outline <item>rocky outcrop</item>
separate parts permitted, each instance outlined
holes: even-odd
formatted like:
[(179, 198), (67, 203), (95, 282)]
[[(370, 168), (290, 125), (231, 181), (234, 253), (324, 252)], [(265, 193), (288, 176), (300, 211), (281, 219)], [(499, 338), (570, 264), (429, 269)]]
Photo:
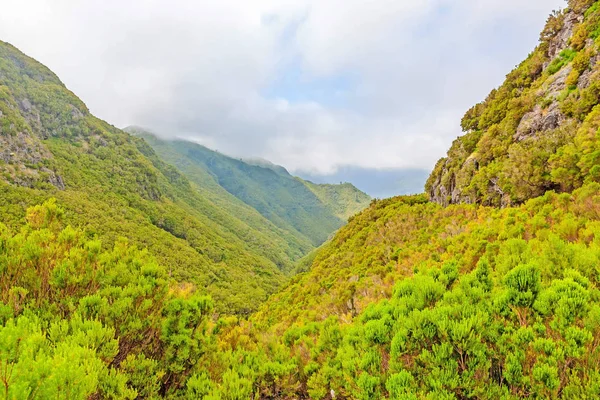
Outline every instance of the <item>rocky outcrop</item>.
[[(543, 171), (552, 153), (573, 140), (575, 133), (587, 114), (600, 100), (600, 93), (593, 84), (600, 75), (597, 65), (600, 60), (599, 48), (592, 36), (596, 22), (590, 22), (589, 14), (585, 17), (586, 6), (570, 0), (569, 4), (577, 6), (551, 16), (542, 36), (542, 42), (530, 56), (509, 75), (501, 87), (491, 92), (487, 99), (467, 112), (462, 122), (465, 135), (454, 142), (446, 157), (439, 161), (427, 182), (426, 189), (431, 201), (444, 205), (460, 203), (477, 203), (496, 206), (506, 206), (524, 201), (546, 190), (572, 186), (551, 181), (550, 170)], [(577, 48), (570, 48), (575, 32), (577, 37)], [(594, 21), (600, 20), (600, 11), (595, 10), (593, 15)], [(582, 37), (582, 32), (586, 32), (590, 37)], [(542, 158), (527, 158), (533, 154)], [(536, 146), (542, 146), (537, 152)]]
[(550, 61), (557, 57), (564, 49), (568, 47), (570, 38), (573, 36), (574, 29), (578, 23), (582, 22), (584, 17), (583, 14), (570, 11), (564, 14), (563, 24), (562, 27), (556, 35), (549, 41), (548, 48), (548, 56)]
[(34, 136), (24, 132), (20, 132), (16, 134), (2, 134), (0, 131), (0, 170), (4, 170), (3, 179), (20, 186), (33, 187), (36, 182), (43, 181), (51, 184), (60, 190), (65, 190), (65, 185), (61, 176), (44, 165), (46, 160), (50, 160), (53, 156), (42, 143)]
[(520, 122), (516, 134), (512, 137), (516, 141), (522, 141), (526, 139), (534, 137), (548, 131), (558, 128), (565, 119), (565, 117), (560, 110), (559, 104), (557, 101), (553, 101), (548, 108), (543, 109), (538, 103), (531, 112), (526, 113)]

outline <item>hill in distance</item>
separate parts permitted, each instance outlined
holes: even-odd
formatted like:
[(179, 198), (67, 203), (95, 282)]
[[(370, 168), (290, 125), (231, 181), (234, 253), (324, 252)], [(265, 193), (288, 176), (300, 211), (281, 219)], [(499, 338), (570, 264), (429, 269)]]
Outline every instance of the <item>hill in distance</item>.
[(429, 176), (431, 171), (423, 169), (401, 168), (380, 169), (352, 166), (341, 166), (335, 173), (323, 175), (304, 171), (298, 173), (301, 178), (317, 183), (328, 183), (351, 182), (359, 189), (370, 195), (371, 197), (380, 199), (403, 195), (419, 194), (423, 192), (423, 187)]
[(320, 245), (352, 215), (365, 208), (371, 200), (369, 196), (363, 193), (350, 184), (332, 185), (318, 185), (292, 176), (282, 167), (263, 160), (243, 160), (230, 157), (189, 141), (177, 140), (170, 141), (164, 140), (140, 128), (130, 127), (125, 130), (140, 137), (150, 144), (160, 157), (183, 172), (189, 180), (195, 183), (200, 191), (226, 192), (256, 210), (278, 228), (292, 236), (304, 252)]

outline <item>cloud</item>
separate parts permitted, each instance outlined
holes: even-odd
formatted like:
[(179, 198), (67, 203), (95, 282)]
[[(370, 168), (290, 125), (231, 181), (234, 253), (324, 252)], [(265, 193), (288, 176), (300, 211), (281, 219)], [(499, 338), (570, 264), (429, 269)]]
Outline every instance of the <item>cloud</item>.
[(231, 155), (266, 158), (290, 169), (332, 174), (339, 167), (348, 165), (366, 168), (430, 168), (460, 132), (458, 125), (463, 112), (503, 81), (504, 75), (532, 49), (549, 11), (562, 5), (563, 0), (432, 0), (322, 0), (184, 1), (148, 0), (85, 2), (70, 0), (5, 0), (0, 18), (0, 37), (52, 68), (70, 88), (82, 98), (96, 115), (117, 126), (142, 125), (168, 136), (191, 138)]

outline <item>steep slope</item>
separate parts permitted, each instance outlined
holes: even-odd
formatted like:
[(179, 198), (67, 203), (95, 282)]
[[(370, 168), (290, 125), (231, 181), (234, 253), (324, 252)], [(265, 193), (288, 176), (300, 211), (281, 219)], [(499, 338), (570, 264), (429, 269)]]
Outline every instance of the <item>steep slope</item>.
[(509, 74), (501, 87), (492, 91), (484, 102), (476, 105), (465, 114), (461, 124), (466, 134), (454, 142), (446, 158), (439, 161), (427, 183), (426, 189), (431, 199), (441, 204), (460, 203), (479, 203), (504, 206), (518, 203), (543, 194), (546, 190), (570, 191), (587, 182), (600, 182), (600, 154), (598, 150), (600, 119), (600, 111), (596, 106), (600, 101), (600, 68), (598, 50), (600, 31), (600, 5), (592, 0), (569, 0), (569, 8), (551, 15), (541, 36), (539, 45), (522, 64)]
[(139, 128), (129, 128), (129, 131), (145, 139), (163, 159), (174, 165), (201, 189), (208, 188), (216, 193), (220, 187), (254, 209), (276, 226), (294, 238), (290, 241), (305, 254), (306, 250), (323, 243), (329, 235), (344, 224), (349, 216), (354, 214), (368, 205), (370, 198), (351, 185), (314, 185), (292, 176), (283, 168), (261, 160), (246, 161), (229, 157), (197, 144), (180, 140), (170, 141), (161, 140), (154, 135)]
[(211, 321), (212, 302), (184, 286), (175, 286), (147, 252), (136, 250), (121, 242), (103, 252), (99, 240), (88, 240), (84, 232), (61, 226), (62, 210), (51, 201), (27, 211), (27, 225), (16, 235), (0, 226), (0, 286), (11, 289), (0, 291), (0, 356), (13, 376), (0, 371), (8, 397), (25, 398), (35, 388), (41, 398), (126, 398), (333, 399), (444, 399), (597, 398), (600, 394), (600, 289), (600, 184), (589, 184), (571, 194), (547, 194), (518, 207), (498, 209), (473, 205), (454, 205), (444, 208), (419, 196), (378, 201), (346, 225), (315, 259), (312, 269), (266, 303), (249, 322), (230, 317)]
[(91, 235), (99, 235), (107, 248), (121, 236), (129, 239), (131, 243), (149, 249), (176, 279), (194, 283), (215, 298), (219, 311), (250, 312), (285, 280), (282, 270), (287, 270), (304, 250), (301, 245), (291, 248), (286, 238), (270, 230), (259, 230), (224, 210), (217, 204), (193, 189), (189, 181), (176, 170), (159, 159), (153, 150), (141, 139), (133, 137), (92, 116), (82, 102), (62, 84), (52, 72), (6, 43), (0, 43), (0, 210), (3, 222), (14, 229), (22, 225), (26, 207), (54, 196), (66, 211), (67, 222), (82, 227)]
[[(211, 318), (211, 301), (183, 284), (175, 285), (147, 252), (133, 249), (121, 242), (103, 251), (98, 240), (88, 238), (84, 232), (64, 226), (61, 218), (73, 218), (51, 201), (27, 210), (26, 225), (17, 233), (0, 226), (0, 356), (6, 368), (0, 369), (0, 379), (9, 398), (25, 398), (39, 392), (39, 398), (85, 398), (322, 399), (597, 399), (600, 395), (600, 183), (594, 182), (594, 168), (584, 169), (576, 162), (582, 180), (579, 189), (561, 188), (564, 193), (551, 192), (501, 208), (476, 203), (494, 203), (493, 198), (468, 198), (476, 204), (439, 204), (422, 195), (374, 201), (309, 258), (312, 268), (294, 278), (282, 291), (270, 297), (248, 321), (234, 317)], [(32, 182), (44, 186), (65, 184), (67, 194), (74, 172), (66, 174), (52, 147), (47, 154), (38, 149), (54, 141), (23, 141), (45, 155), (43, 175), (37, 166), (25, 166), (18, 182)], [(599, 151), (596, 129), (589, 137), (589, 151), (575, 154), (579, 161)], [(141, 179), (142, 194), (170, 188), (163, 183), (156, 189)], [(591, 2), (570, 1), (571, 12), (580, 13)], [(40, 193), (12, 185), (8, 195)], [(530, 142), (529, 153), (545, 148), (548, 140)], [(499, 146), (497, 164), (507, 157)], [(19, 171), (7, 168), (8, 179)], [(588, 17), (600, 6), (594, 2)], [(431, 175), (436, 183), (440, 170)]]
[(483, 103), (468, 112), (462, 124), (468, 134), (458, 140), (430, 177), (427, 196), (400, 197), (371, 203), (371, 207), (356, 216), (308, 260), (312, 266), (267, 301), (246, 325), (232, 327), (220, 339), (239, 359), (255, 356), (274, 364), (268, 371), (249, 376), (263, 398), (360, 399), (442, 399), (596, 398), (600, 396), (600, 346), (600, 186), (597, 174), (600, 169), (600, 143), (596, 86), (600, 81), (596, 66), (597, 38), (600, 31), (600, 1), (570, 1), (568, 10), (551, 15), (539, 48)]
[(270, 298), (248, 325), (234, 328), (222, 338), (240, 354), (254, 354), (253, 345), (235, 343), (233, 337), (259, 337), (264, 349), (273, 349), (262, 356), (279, 365), (278, 385), (260, 387), (277, 398), (342, 398), (360, 399), (475, 398), (483, 399), (554, 398), (594, 398), (600, 395), (599, 371), (600, 349), (597, 342), (600, 332), (600, 184), (589, 184), (571, 194), (548, 193), (521, 206), (501, 209), (472, 205), (452, 205), (445, 208), (425, 200), (424, 196), (395, 198), (377, 202), (357, 216), (317, 253), (310, 271), (295, 278), (285, 289)]
[[(176, 167), (190, 182), (194, 190), (217, 206), (233, 220), (239, 220), (246, 224), (248, 229), (253, 231), (260, 236), (265, 236), (271, 243), (276, 243), (286, 257), (285, 263), (282, 267), (285, 271), (289, 271), (289, 266), (314, 248), (310, 241), (304, 237), (280, 228), (267, 219), (256, 210), (224, 189), (217, 181), (214, 175), (200, 163), (182, 155), (170, 142), (161, 140), (139, 127), (128, 127), (124, 131), (143, 138), (163, 160)], [(196, 146), (190, 142), (189, 146)]]

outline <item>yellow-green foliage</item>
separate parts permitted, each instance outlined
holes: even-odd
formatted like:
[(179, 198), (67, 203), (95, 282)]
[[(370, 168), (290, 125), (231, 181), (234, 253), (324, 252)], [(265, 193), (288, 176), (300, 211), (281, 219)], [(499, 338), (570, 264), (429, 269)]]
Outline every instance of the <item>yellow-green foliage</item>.
[(337, 397), (362, 399), (397, 398), (568, 398), (600, 395), (597, 339), (600, 328), (600, 185), (590, 184), (569, 195), (549, 193), (517, 208), (498, 209), (469, 205), (443, 207), (423, 201), (422, 197), (398, 198), (377, 202), (350, 222), (317, 254), (310, 271), (298, 277), (280, 293), (272, 297), (251, 320), (252, 324), (229, 328), (229, 333), (221, 333), (220, 340), (242, 357), (265, 352), (269, 361), (279, 360), (281, 352), (290, 351), (292, 359), (282, 364), (280, 375), (254, 378), (263, 395), (279, 398), (328, 398), (332, 389)]
[(230, 157), (197, 144), (180, 140), (168, 141), (162, 140), (140, 128), (130, 128), (126, 130), (141, 137), (166, 161), (177, 167), (198, 189), (204, 196), (208, 197), (226, 212), (238, 217), (252, 228), (260, 231), (272, 242), (283, 242), (289, 246), (285, 253), (294, 261), (321, 244), (352, 215), (363, 209), (369, 204), (370, 198), (350, 184), (330, 185), (317, 185), (292, 176), (282, 167), (259, 161), (246, 161)]
[(9, 397), (20, 398), (33, 390), (40, 390), (38, 398), (90, 398), (170, 397), (175, 398), (326, 398), (333, 393), (342, 398), (519, 398), (533, 396), (537, 398), (599, 396), (600, 352), (595, 339), (600, 333), (600, 185), (589, 184), (571, 194), (548, 193), (517, 208), (497, 209), (474, 205), (438, 206), (420, 196), (374, 201), (370, 208), (352, 219), (315, 257), (312, 268), (271, 299), (247, 322), (231, 317), (211, 319), (212, 302), (188, 285), (176, 284), (146, 251), (140, 251), (119, 239), (112, 249), (104, 250), (100, 240), (86, 238), (84, 232), (64, 225), (65, 211), (53, 201), (28, 209), (27, 224), (17, 234), (2, 226), (0, 230), (0, 360), (10, 373), (0, 368), (0, 379), (7, 380)]
[[(474, 203), (443, 207), (423, 195), (377, 200), (298, 266), (299, 274), (248, 318), (243, 318), (283, 282), (282, 270), (291, 257), (278, 244), (271, 246), (268, 234), (221, 211), (178, 171), (161, 160), (148, 145), (92, 117), (53, 74), (7, 45), (0, 44), (0, 108), (10, 123), (1, 123), (2, 135), (24, 134), (52, 155), (30, 169), (46, 172), (23, 182), (5, 165), (0, 191), (0, 395), (8, 399), (360, 399), (510, 399), (531, 398), (600, 399), (600, 175), (600, 87), (595, 72), (585, 70), (590, 48), (562, 52), (555, 62), (578, 72), (577, 82), (589, 71), (590, 86), (565, 89), (557, 104), (569, 119), (542, 137), (514, 139), (521, 117), (542, 101), (536, 94), (550, 79), (552, 70), (544, 72), (545, 54), (565, 22), (563, 13), (554, 13), (544, 31), (540, 47), (508, 77), (506, 83), (466, 114), (462, 126), (468, 133), (452, 145), (448, 160), (438, 164), (429, 183), (456, 184)], [(589, 39), (597, 38), (600, 2), (570, 0), (571, 10), (583, 13)], [(55, 189), (44, 167), (63, 176), (67, 190)], [(499, 208), (485, 206), (503, 201), (502, 190), (516, 205)], [(501, 189), (490, 193), (490, 181)], [(14, 182), (31, 183), (31, 187), (17, 186)]]
[[(194, 366), (197, 358), (211, 347), (205, 332), (213, 302), (192, 292), (182, 292), (147, 252), (128, 246), (126, 240), (119, 240), (112, 249), (103, 252), (100, 240), (88, 239), (84, 233), (69, 226), (63, 227), (61, 219), (64, 212), (53, 200), (29, 209), (27, 215), (28, 223), (15, 235), (0, 223), (0, 317), (0, 390), (7, 399), (87, 399), (93, 396), (118, 399), (133, 398), (142, 393), (155, 396), (160, 392), (166, 394), (183, 388), (184, 378)], [(145, 377), (134, 375), (141, 367), (146, 369)]]
[(297, 178), (312, 191), (325, 206), (337, 217), (346, 222), (351, 217), (366, 208), (371, 200), (369, 196), (359, 190), (350, 183), (338, 184), (315, 184), (309, 181), (305, 181)]
[[(92, 116), (79, 99), (64, 87), (57, 77), (46, 68), (4, 42), (0, 44), (0, 144), (7, 142), (17, 147), (9, 161), (0, 165), (0, 211), (3, 223), (15, 229), (22, 225), (26, 208), (54, 197), (65, 210), (65, 220), (75, 226), (84, 228), (89, 236), (100, 235), (106, 248), (112, 247), (119, 236), (127, 237), (133, 244), (149, 249), (174, 277), (181, 281), (191, 282), (218, 301), (217, 310), (223, 312), (249, 314), (286, 280), (285, 272), (293, 269), (293, 263), (311, 248), (292, 248), (291, 241), (269, 225), (251, 225), (227, 210), (222, 204), (196, 190), (180, 172), (160, 159), (146, 142), (123, 132)], [(59, 176), (66, 190), (58, 190), (50, 181), (50, 176)], [(41, 161), (27, 166), (27, 159), (37, 152)]]
[[(562, 191), (580, 187), (587, 182), (599, 182), (596, 175), (587, 173), (587, 163), (573, 158), (596, 153), (600, 147), (600, 142), (581, 130), (596, 129), (596, 108), (600, 102), (600, 76), (596, 65), (591, 65), (590, 61), (597, 58), (598, 46), (594, 41), (600, 31), (600, 2), (586, 1), (569, 1), (569, 8), (550, 17), (541, 38), (541, 43), (526, 60), (508, 75), (502, 86), (492, 91), (485, 101), (471, 108), (462, 119), (462, 127), (466, 134), (454, 142), (445, 159), (440, 160), (425, 187), (431, 197), (443, 203), (456, 202), (475, 202), (491, 205), (519, 204), (548, 190)], [(568, 47), (564, 49), (553, 60), (548, 56), (549, 47), (564, 26), (566, 14), (571, 19), (581, 16), (582, 22), (576, 25)], [(538, 124), (532, 132), (519, 133), (517, 129), (526, 113), (541, 121), (548, 112), (556, 113), (557, 108), (563, 115), (554, 118), (559, 128), (542, 130)], [(562, 92), (558, 94), (549, 90), (557, 84), (559, 71), (568, 72)], [(449, 193), (454, 193), (454, 198), (441, 198), (442, 187)], [(582, 142), (578, 137), (587, 134), (586, 148), (581, 147)], [(585, 74), (587, 79), (582, 84), (581, 77)]]

